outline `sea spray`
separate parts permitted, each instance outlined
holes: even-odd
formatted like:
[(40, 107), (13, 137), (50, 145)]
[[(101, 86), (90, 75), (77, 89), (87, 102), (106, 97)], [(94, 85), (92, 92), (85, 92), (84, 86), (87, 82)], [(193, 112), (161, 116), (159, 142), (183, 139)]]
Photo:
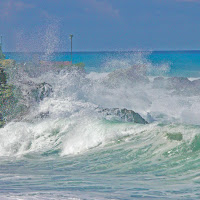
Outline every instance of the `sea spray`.
[[(61, 69), (55, 73), (54, 66), (50, 67), (48, 71), (44, 74), (39, 72), (35, 77), (29, 78), (29, 66), (28, 62), (26, 65), (18, 66), (20, 68), (10, 81), (14, 80), (15, 84), (19, 86), (25, 94), (23, 94), (26, 98), (22, 100), (25, 101), (29, 108), (29, 112), (25, 114), (21, 123), (39, 123), (38, 116), (42, 122), (48, 121), (50, 123), (60, 119), (61, 120), (69, 120), (71, 124), (70, 126), (74, 132), (83, 136), (90, 127), (85, 125), (90, 124), (101, 124), (101, 121), (106, 119), (95, 110), (98, 108), (126, 108), (137, 112), (147, 119), (151, 116), (152, 121), (163, 123), (172, 123), (188, 122), (192, 123), (191, 116), (189, 121), (186, 116), (186, 108), (191, 110), (192, 108), (190, 101), (195, 101), (196, 95), (193, 96), (189, 95), (184, 101), (179, 91), (180, 87), (169, 87), (165, 84), (160, 88), (161, 84), (156, 85), (157, 78), (151, 80), (146, 74), (144, 65), (131, 66), (126, 69), (119, 69), (116, 71), (106, 74), (99, 79), (92, 80), (90, 76), (78, 70), (74, 69), (73, 71), (67, 69)], [(32, 88), (40, 82), (43, 81), (52, 86), (52, 95), (47, 95), (39, 101), (31, 95)], [(94, 139), (94, 143), (87, 140), (88, 144), (74, 146), (74, 150), (69, 150), (69, 152), (81, 153), (82, 146), (84, 146), (83, 150), (89, 149), (101, 145), (104, 140)], [(178, 82), (173, 82), (174, 79), (166, 78), (159, 81), (167, 81), (168, 85), (173, 84), (178, 84)], [(193, 82), (187, 80), (187, 84), (184, 88), (186, 90), (188, 86), (188, 82), (190, 83), (189, 87), (193, 88)], [(80, 134), (73, 126), (84, 131)], [(67, 136), (70, 132), (66, 131), (66, 138), (70, 138), (73, 136)], [(92, 134), (92, 130), (97, 131), (96, 126), (90, 130)], [(82, 123), (84, 123), (85, 128), (80, 128)], [(169, 134), (165, 137), (175, 138)], [(123, 121), (119, 121), (119, 123), (124, 123)], [(182, 105), (186, 105), (183, 109)], [(105, 135), (107, 131), (103, 131)], [(112, 138), (115, 138), (114, 133)], [(177, 80), (181, 80), (179, 77)]]
[[(200, 161), (199, 157), (200, 145), (198, 107), (199, 109), (199, 81), (190, 80), (186, 78), (148, 77), (148, 65), (131, 65), (115, 71), (103, 73), (98, 72), (88, 73), (76, 69), (70, 70), (64, 68), (57, 70), (55, 66), (49, 66), (35, 65), (27, 62), (26, 64), (19, 64), (10, 77), (9, 83), (15, 84), (22, 92), (19, 96), (15, 95), (18, 100), (29, 107), (28, 111), (19, 117), (13, 119), (0, 130), (0, 156), (1, 160), (0, 167), (0, 198), (5, 199), (48, 199), (68, 199), (72, 198), (85, 199), (171, 199), (199, 199), (199, 167)], [(32, 89), (43, 83), (51, 86), (52, 90), (50, 94), (38, 99), (31, 94)], [(141, 124), (135, 123), (124, 116), (123, 109), (128, 113), (138, 113), (150, 124)]]

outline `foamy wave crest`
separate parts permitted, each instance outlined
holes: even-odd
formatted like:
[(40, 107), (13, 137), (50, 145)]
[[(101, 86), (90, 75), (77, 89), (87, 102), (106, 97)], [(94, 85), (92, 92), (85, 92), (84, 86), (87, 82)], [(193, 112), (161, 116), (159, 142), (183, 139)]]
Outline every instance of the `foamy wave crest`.
[(151, 63), (147, 58), (151, 53), (149, 52), (137, 52), (133, 53), (129, 52), (126, 54), (123, 53), (123, 56), (119, 54), (119, 58), (118, 59), (114, 58), (110, 58), (106, 60), (105, 61), (102, 65), (102, 72), (106, 72), (105, 71), (109, 72), (114, 71), (118, 69), (124, 69), (129, 68), (133, 66), (143, 66), (144, 69), (146, 74), (150, 74), (155, 76), (159, 76), (166, 75), (170, 72), (170, 63), (156, 64)]
[[(151, 137), (152, 141), (148, 145), (153, 145), (156, 141), (156, 137), (161, 137), (160, 141), (172, 141), (163, 153), (168, 151), (179, 143), (183, 144), (185, 140), (189, 145), (196, 136), (198, 141), (198, 131), (194, 130), (195, 134), (190, 134), (190, 138), (187, 138), (187, 133), (183, 134), (184, 128), (179, 131), (175, 131), (175, 137), (173, 131), (168, 124), (174, 123), (179, 124), (189, 124), (200, 125), (200, 118), (197, 111), (200, 106), (199, 100), (200, 92), (200, 80), (195, 80), (191, 81), (186, 78), (148, 77), (148, 71), (154, 65), (145, 61), (138, 61), (135, 65), (128, 64), (125, 69), (123, 65), (123, 67), (108, 73), (97, 73), (87, 74), (82, 71), (77, 70), (61, 69), (57, 70), (54, 66), (49, 67), (45, 73), (40, 73), (32, 75), (31, 69), (28, 65), (23, 65), (13, 76), (14, 83), (26, 93), (27, 98), (23, 99), (27, 104), (29, 109), (19, 120), (16, 119), (0, 130), (1, 139), (0, 144), (1, 156), (22, 155), (33, 152), (48, 152), (53, 149), (61, 155), (77, 154), (82, 153), (99, 146), (105, 146), (122, 138), (137, 135), (145, 142), (146, 136)], [(139, 113), (151, 125), (139, 125), (129, 122), (109, 120), (97, 112), (97, 108), (125, 108)], [(53, 89), (53, 93), (40, 101), (36, 101), (28, 95), (32, 85), (41, 83), (42, 81), (51, 85)], [(166, 133), (160, 133), (160, 128), (158, 124), (166, 124), (167, 129)], [(159, 70), (166, 71), (167, 67), (160, 66)], [(161, 152), (161, 142), (156, 149)], [(154, 134), (159, 132), (155, 138)], [(182, 126), (176, 125), (180, 128)]]

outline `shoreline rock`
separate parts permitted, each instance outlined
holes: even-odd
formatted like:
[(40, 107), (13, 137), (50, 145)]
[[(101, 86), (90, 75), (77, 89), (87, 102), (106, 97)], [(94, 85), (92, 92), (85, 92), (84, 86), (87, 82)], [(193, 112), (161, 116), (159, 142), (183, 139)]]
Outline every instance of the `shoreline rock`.
[(98, 109), (98, 112), (102, 114), (105, 119), (110, 120), (114, 120), (124, 122), (132, 122), (140, 124), (148, 124), (148, 122), (144, 119), (137, 113), (132, 110), (129, 110), (125, 108), (123, 109), (118, 108), (114, 108), (108, 109), (110, 108), (104, 108), (102, 109)]

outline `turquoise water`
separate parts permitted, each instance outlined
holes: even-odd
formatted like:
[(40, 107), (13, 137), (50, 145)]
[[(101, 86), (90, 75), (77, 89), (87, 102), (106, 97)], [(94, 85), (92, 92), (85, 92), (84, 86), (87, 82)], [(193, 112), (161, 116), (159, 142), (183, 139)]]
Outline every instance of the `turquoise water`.
[[(47, 68), (45, 72), (36, 64), (34, 69), (38, 72), (32, 76), (29, 65), (30, 61), (45, 59), (60, 61), (70, 60), (70, 54), (62, 53), (56, 53), (48, 57), (43, 54), (6, 53), (7, 58), (15, 59), (18, 63), (27, 62), (19, 65), (19, 69), (13, 72), (10, 82), (20, 86), (26, 95), (29, 95), (31, 82), (39, 83), (44, 82), (51, 84), (53, 91), (52, 95), (39, 102), (33, 102), (28, 96), (23, 101), (30, 107), (29, 112), (19, 119), (14, 119), (0, 130), (0, 199), (99, 199), (192, 199), (200, 199), (200, 180), (199, 176), (200, 156), (200, 116), (199, 112), (200, 84), (198, 79), (200, 68), (200, 52), (145, 52), (141, 53), (125, 52), (104, 52), (100, 53), (74, 53), (73, 62), (84, 62), (86, 66), (86, 73), (75, 71), (69, 72), (64, 69), (56, 72)], [(97, 112), (95, 108), (124, 108), (132, 110), (138, 113), (150, 123), (145, 125), (128, 122), (105, 119)], [(50, 113), (46, 118), (35, 117), (42, 113)], [(176, 76), (191, 78), (167, 78)]]
[[(159, 67), (161, 65), (169, 65), (169, 70), (165, 73), (170, 76), (199, 77), (200, 75), (200, 51), (159, 51), (155, 52), (75, 52), (73, 55), (73, 62), (76, 63), (82, 62), (86, 64), (86, 68), (88, 72), (95, 71), (99, 71), (112, 70), (117, 67), (121, 67), (122, 62), (124, 62), (124, 66), (128, 66), (140, 62), (150, 62), (154, 65)], [(6, 53), (8, 59), (9, 58), (14, 59), (18, 61), (25, 61), (32, 60), (36, 58), (41, 59), (46, 59), (45, 54), (37, 53)], [(52, 60), (61, 61), (71, 60), (71, 53), (55, 53), (47, 57), (48, 60)], [(113, 64), (111, 63), (113, 60)], [(110, 64), (110, 66), (106, 65)]]

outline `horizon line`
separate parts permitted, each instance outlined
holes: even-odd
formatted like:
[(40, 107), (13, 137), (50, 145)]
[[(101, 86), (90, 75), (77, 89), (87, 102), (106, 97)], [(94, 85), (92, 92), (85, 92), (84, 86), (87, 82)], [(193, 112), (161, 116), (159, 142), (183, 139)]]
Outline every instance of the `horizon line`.
[[(196, 52), (200, 51), (200, 49), (196, 50), (192, 49), (194, 50), (107, 50), (91, 51), (73, 51), (73, 53), (105, 53), (103, 52), (107, 53), (108, 51), (108, 53), (117, 52), (139, 52), (137, 53), (142, 52)], [(3, 53), (47, 53), (44, 51), (31, 51), (33, 52), (29, 51), (27, 52), (19, 51), (6, 51)], [(51, 54), (58, 53), (72, 53), (69, 51), (56, 51)]]

